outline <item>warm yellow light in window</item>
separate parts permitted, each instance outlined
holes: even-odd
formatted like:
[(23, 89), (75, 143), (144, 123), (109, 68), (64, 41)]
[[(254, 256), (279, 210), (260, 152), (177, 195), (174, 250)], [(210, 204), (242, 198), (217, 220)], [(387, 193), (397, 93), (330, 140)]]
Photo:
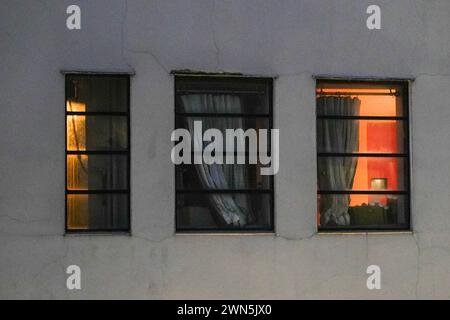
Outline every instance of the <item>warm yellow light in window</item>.
[(85, 112), (86, 110), (86, 104), (84, 103), (77, 102), (69, 100), (66, 103), (66, 105), (67, 111), (76, 112)]
[(67, 202), (67, 223), (68, 229), (88, 229), (89, 223), (89, 218), (88, 211), (89, 213), (88, 203), (89, 203), (88, 199), (89, 195), (85, 194), (81, 194), (79, 195), (68, 195)]
[(88, 155), (67, 155), (67, 188), (70, 190), (88, 190)]
[[(67, 155), (67, 188), (70, 190), (88, 190), (88, 155), (77, 155)], [(88, 217), (89, 207), (88, 195), (69, 195), (67, 201), (68, 220), (67, 223), (69, 229), (87, 229), (89, 224)], [(86, 117), (83, 115), (67, 115), (67, 150), (72, 151), (86, 151)], [(86, 104), (67, 100), (66, 105), (67, 111), (76, 112), (86, 112)]]
[[(67, 115), (67, 150), (74, 151), (81, 151), (86, 150), (86, 117), (83, 115)], [(82, 103), (73, 102), (69, 100), (66, 104), (68, 111), (77, 112), (82, 112), (86, 110), (86, 105)]]

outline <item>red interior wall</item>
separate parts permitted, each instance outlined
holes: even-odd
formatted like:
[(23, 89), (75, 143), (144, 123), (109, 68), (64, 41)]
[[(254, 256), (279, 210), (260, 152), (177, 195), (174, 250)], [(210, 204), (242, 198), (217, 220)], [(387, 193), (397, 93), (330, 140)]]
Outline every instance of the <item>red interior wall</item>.
[[(364, 152), (389, 153), (394, 152), (398, 152), (396, 121), (372, 120), (374, 121), (360, 121), (359, 140), (359, 151)], [(368, 158), (359, 158), (353, 186), (353, 190), (371, 190), (371, 180), (374, 178), (387, 178), (387, 189), (397, 189), (398, 186), (397, 159), (375, 158), (371, 158), (369, 163)], [(361, 114), (365, 115), (380, 116), (392, 116), (396, 115), (396, 100), (391, 96), (359, 96), (361, 103)], [(385, 204), (387, 198), (364, 195), (351, 195), (351, 206), (366, 204), (376, 199)]]
[[(353, 190), (371, 190), (371, 180), (375, 178), (387, 178), (387, 189), (396, 190), (398, 186), (397, 159), (393, 158), (360, 158), (358, 162), (357, 169), (353, 186)], [(364, 146), (367, 150), (379, 152), (390, 152), (397, 151), (397, 140), (396, 123), (393, 121), (368, 121), (360, 129), (360, 142), (360, 146)], [(351, 195), (351, 205), (360, 205), (378, 199), (381, 203), (385, 204), (385, 197), (376, 197), (364, 195)]]
[[(367, 144), (369, 149), (375, 150), (379, 150), (382, 152), (388, 152), (391, 150), (397, 150), (396, 126), (394, 122), (387, 122), (377, 123), (375, 121), (367, 125)], [(380, 158), (376, 158), (368, 163), (367, 174), (369, 183), (374, 178), (387, 178), (387, 189), (396, 190), (398, 186), (397, 171), (397, 159), (392, 158), (388, 159)]]

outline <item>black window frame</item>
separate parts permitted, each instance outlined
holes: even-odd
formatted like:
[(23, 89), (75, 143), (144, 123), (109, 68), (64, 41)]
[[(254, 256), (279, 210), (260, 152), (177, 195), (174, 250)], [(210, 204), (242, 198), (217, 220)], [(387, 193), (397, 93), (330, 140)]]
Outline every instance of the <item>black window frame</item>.
[[(91, 233), (126, 234), (131, 234), (131, 179), (130, 175), (131, 171), (131, 128), (130, 105), (130, 93), (131, 89), (130, 84), (130, 74), (120, 73), (105, 73), (83, 72), (64, 72), (65, 82), (65, 99), (64, 103), (65, 117), (65, 206), (65, 234), (87, 234)], [(114, 189), (78, 190), (69, 190), (67, 184), (67, 156), (72, 154), (113, 155), (125, 155), (127, 158), (127, 188), (118, 190)], [(74, 151), (67, 150), (67, 117), (71, 115), (100, 116), (119, 116), (126, 117), (127, 129), (127, 149), (118, 150)], [(68, 228), (68, 195), (72, 194), (125, 194), (127, 197), (127, 218), (128, 224), (127, 228), (110, 228), (80, 229)], [(126, 101), (127, 101), (126, 111), (110, 111), (106, 112), (100, 111), (88, 111), (84, 112), (72, 111), (68, 111), (66, 105), (68, 98), (68, 84), (70, 76), (91, 77), (114, 77), (126, 79), (127, 93)]]
[[(318, 133), (316, 130), (316, 151), (317, 181), (317, 197), (321, 194), (371, 194), (400, 195), (405, 196), (405, 212), (406, 224), (390, 225), (354, 226), (321, 226), (316, 222), (317, 232), (324, 233), (355, 232), (394, 232), (411, 231), (411, 184), (410, 123), (410, 105), (409, 100), (410, 80), (406, 79), (395, 79), (391, 80), (375, 79), (347, 79), (325, 78), (316, 78), (316, 98), (315, 102), (316, 126), (319, 119), (326, 119), (341, 120), (345, 119), (360, 120), (391, 120), (402, 121), (404, 124), (404, 144), (402, 153), (349, 153), (327, 152), (319, 152), (317, 145), (318, 141)], [(380, 157), (401, 158), (405, 159), (404, 163), (405, 167), (406, 181), (404, 190), (391, 190), (387, 191), (365, 190), (320, 190), (318, 181), (319, 169), (319, 159), (321, 156), (340, 157), (356, 157), (375, 158)], [(401, 87), (402, 107), (402, 114), (399, 116), (352, 116), (318, 115), (317, 98), (320, 93), (320, 83), (333, 84), (346, 84), (351, 85), (355, 84), (394, 85)], [(319, 208), (317, 206), (316, 215)], [(358, 93), (353, 94), (358, 96)]]
[[(275, 188), (274, 175), (269, 176), (270, 181), (268, 189), (177, 189), (177, 165), (174, 165), (175, 207), (174, 206), (175, 234), (197, 234), (218, 234), (222, 233), (239, 234), (260, 234), (267, 233), (274, 234), (276, 225), (275, 216)], [(270, 77), (245, 76), (239, 75), (195, 74), (174, 73), (174, 128), (177, 129), (177, 118), (182, 117), (202, 116), (211, 117), (231, 117), (254, 118), (267, 118), (269, 123), (268, 132), (273, 128), (273, 101), (274, 97), (273, 92), (274, 82), (274, 78)], [(177, 202), (178, 203), (178, 194), (209, 194), (211, 193), (257, 194), (268, 194), (270, 206), (270, 218), (271, 224), (270, 228), (254, 228), (250, 229), (240, 228), (216, 228), (212, 229), (188, 228), (178, 228)], [(177, 102), (177, 95), (186, 91), (179, 89), (178, 81), (200, 80), (199, 79), (206, 81), (211, 80), (217, 80), (227, 82), (232, 82), (241, 81), (247, 82), (256, 81), (263, 82), (267, 85), (268, 109), (267, 113), (253, 113), (249, 112), (235, 113), (196, 113), (182, 112), (178, 111)], [(240, 93), (245, 94), (245, 90), (241, 91), (225, 91), (227, 92)], [(271, 154), (271, 145), (269, 140), (268, 147), (268, 154)], [(215, 93), (217, 91), (205, 89), (203, 92), (211, 92)]]

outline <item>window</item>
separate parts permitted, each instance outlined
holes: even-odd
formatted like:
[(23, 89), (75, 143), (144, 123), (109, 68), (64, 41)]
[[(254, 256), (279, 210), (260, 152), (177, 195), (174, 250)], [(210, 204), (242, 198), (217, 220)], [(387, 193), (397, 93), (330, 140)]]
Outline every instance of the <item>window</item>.
[(66, 74), (66, 228), (66, 232), (99, 231), (130, 231), (129, 183), (130, 161), (129, 144), (129, 77), (122, 75), (90, 75)]
[[(248, 143), (246, 143), (246, 164), (225, 164), (193, 164), (181, 164), (175, 166), (176, 182), (176, 229), (181, 232), (198, 231), (273, 231), (273, 176), (261, 175), (259, 162), (255, 164), (248, 164)], [(210, 128), (219, 129), (225, 138), (225, 129), (272, 129), (272, 79), (235, 77), (195, 76), (180, 75), (175, 77), (175, 128), (185, 128), (193, 136), (194, 121), (201, 121), (204, 131)], [(225, 150), (236, 158), (238, 152)], [(195, 155), (191, 150), (191, 158)], [(270, 143), (268, 147), (270, 153)]]
[(317, 104), (318, 198), (318, 230), (405, 230), (410, 228), (409, 208), (410, 194), (409, 169), (408, 106), (408, 82), (330, 81), (317, 81), (316, 99)]

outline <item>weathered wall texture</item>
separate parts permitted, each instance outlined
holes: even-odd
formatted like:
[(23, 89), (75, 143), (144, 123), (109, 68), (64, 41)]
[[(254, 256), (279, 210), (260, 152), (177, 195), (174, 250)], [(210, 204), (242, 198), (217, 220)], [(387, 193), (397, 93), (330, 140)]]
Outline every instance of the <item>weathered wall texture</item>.
[[(450, 298), (450, 17), (450, 1), (446, 0), (315, 0), (251, 1), (174, 0), (166, 1), (128, 0), (65, 1), (3, 0), (0, 18), (0, 298), (393, 298)], [(275, 127), (281, 128), (280, 171), (276, 178), (276, 235), (245, 236), (174, 235), (174, 172), (170, 157), (170, 134), (174, 124), (172, 70), (185, 68), (209, 71), (235, 71), (247, 74), (278, 75), (275, 85)], [(412, 77), (416, 79), (411, 86), (412, 202), (413, 234), (317, 235), (315, 225), (316, 195), (316, 174), (314, 73), (341, 76)], [(132, 147), (132, 236), (64, 236), (64, 79), (61, 70), (137, 71), (131, 83)], [(82, 268), (82, 291), (67, 291), (65, 267), (75, 263)], [(75, 3), (82, 8), (82, 30), (70, 31), (65, 27), (66, 7)], [(366, 7), (377, 3), (382, 9), (382, 30), (371, 31), (366, 28)], [(382, 268), (382, 290), (369, 291), (366, 287), (366, 266), (376, 264)]]

